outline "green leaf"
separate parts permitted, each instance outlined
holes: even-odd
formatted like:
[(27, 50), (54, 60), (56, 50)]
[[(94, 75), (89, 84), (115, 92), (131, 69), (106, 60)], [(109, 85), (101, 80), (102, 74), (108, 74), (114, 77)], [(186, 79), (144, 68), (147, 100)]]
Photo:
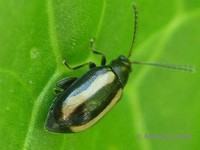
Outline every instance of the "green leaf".
[(173, 149), (200, 149), (199, 140), (200, 136), (198, 119), (200, 115), (199, 108), (200, 103), (199, 84), (199, 63), (200, 47), (199, 42), (200, 36), (200, 2), (181, 0), (175, 1), (171, 0), (167, 1), (136, 1), (139, 14), (137, 37), (135, 45), (134, 54), (131, 59), (152, 62), (158, 62), (196, 66), (196, 73), (189, 73), (150, 67), (133, 65), (133, 71), (125, 88), (123, 98), (103, 119), (94, 126), (84, 132), (73, 134), (54, 134), (43, 129), (48, 110), (55, 96), (52, 91), (57, 81), (66, 76), (80, 76), (89, 69), (85, 68), (73, 72), (66, 69), (62, 62), (63, 58), (67, 59), (68, 63), (73, 66), (92, 60), (99, 65), (100, 57), (92, 55), (89, 49), (89, 39), (96, 37), (95, 48), (106, 54), (108, 63), (121, 54), (127, 55), (132, 36), (133, 24), (132, 1), (101, 1), (83, 0), (67, 1), (55, 0), (41, 1), (37, 0), (27, 1), (18, 1), (9, 0), (0, 2), (0, 81), (0, 143), (0, 149), (27, 149), (73, 149), (77, 150), (88, 149), (106, 149), (113, 150), (136, 149), (140, 150)]

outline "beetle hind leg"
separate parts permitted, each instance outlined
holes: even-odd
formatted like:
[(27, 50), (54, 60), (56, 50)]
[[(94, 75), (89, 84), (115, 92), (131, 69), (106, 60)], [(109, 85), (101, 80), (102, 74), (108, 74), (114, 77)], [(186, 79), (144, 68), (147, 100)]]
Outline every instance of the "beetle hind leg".
[(75, 82), (77, 78), (75, 77), (67, 77), (65, 78), (64, 78), (56, 83), (56, 87), (54, 89), (54, 94), (57, 95), (64, 90), (68, 88), (71, 84)]

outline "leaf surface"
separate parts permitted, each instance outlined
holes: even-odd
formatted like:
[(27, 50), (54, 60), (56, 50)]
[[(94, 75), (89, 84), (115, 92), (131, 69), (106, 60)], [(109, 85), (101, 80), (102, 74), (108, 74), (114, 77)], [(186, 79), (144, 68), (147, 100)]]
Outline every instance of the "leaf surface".
[[(200, 115), (199, 108), (199, 63), (200, 47), (199, 43), (200, 35), (200, 2), (181, 0), (175, 1), (171, 0), (167, 1), (136, 1), (139, 13), (139, 21), (134, 53), (130, 60), (136, 60), (196, 66), (196, 73), (188, 73), (145, 66), (139, 66), (133, 65), (133, 71), (124, 90), (123, 98), (101, 121), (87, 131), (75, 134), (57, 134), (44, 131), (44, 125), (48, 110), (55, 96), (52, 91), (56, 82), (66, 76), (80, 76), (87, 71), (87, 67), (73, 72), (66, 69), (62, 62), (64, 57), (72, 67), (91, 60), (100, 65), (100, 57), (92, 55), (89, 49), (89, 39), (96, 37), (95, 48), (106, 54), (108, 63), (121, 54), (127, 55), (132, 36), (133, 24), (132, 1), (102, 1), (82, 0), (69, 1), (53, 0), (45, 1), (33, 0), (29, 2), (23, 0), (19, 2), (8, 0), (0, 2), (0, 12), (1, 16), (0, 23), (0, 97), (0, 114), (1, 118), (0, 125), (0, 149), (49, 149), (73, 149), (77, 150), (94, 149), (122, 150), (127, 149), (152, 150), (167, 149), (199, 149), (198, 140), (200, 136), (198, 119)], [(155, 135), (153, 138), (146, 135)]]

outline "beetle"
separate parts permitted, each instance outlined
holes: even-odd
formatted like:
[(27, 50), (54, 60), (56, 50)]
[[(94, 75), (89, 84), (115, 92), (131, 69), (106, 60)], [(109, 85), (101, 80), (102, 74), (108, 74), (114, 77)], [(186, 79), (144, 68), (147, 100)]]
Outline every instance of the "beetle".
[(134, 29), (132, 41), (131, 46), (129, 50), (128, 56), (121, 55), (117, 58), (111, 61), (110, 65), (106, 65), (106, 58), (104, 54), (95, 50), (93, 47), (94, 39), (90, 40), (90, 48), (93, 53), (101, 56), (101, 66), (96, 66), (93, 62), (89, 62), (75, 67), (70, 67), (64, 59), (65, 66), (71, 70), (75, 70), (88, 65), (90, 70), (80, 77), (79, 78), (73, 77), (68, 77), (63, 79), (57, 83), (57, 87), (55, 91), (57, 95), (52, 104), (49, 111), (46, 122), (45, 127), (48, 131), (59, 133), (70, 133), (83, 131), (92, 126), (108, 112), (120, 99), (122, 95), (122, 91), (128, 80), (129, 75), (131, 72), (131, 64), (143, 64), (177, 69), (191, 71), (191, 69), (185, 67), (162, 64), (154, 63), (136, 62), (138, 61), (131, 62), (129, 59), (132, 53), (136, 33), (137, 25), (137, 10), (135, 5), (133, 5), (134, 15)]

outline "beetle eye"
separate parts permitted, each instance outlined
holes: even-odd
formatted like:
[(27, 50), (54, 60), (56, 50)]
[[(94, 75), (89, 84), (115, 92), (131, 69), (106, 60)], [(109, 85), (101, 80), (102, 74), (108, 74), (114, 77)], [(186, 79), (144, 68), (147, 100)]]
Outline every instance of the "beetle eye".
[(120, 60), (120, 63), (121, 61), (124, 65), (129, 66), (130, 66), (129, 60), (124, 56), (122, 55), (120, 55), (118, 59)]
[(130, 65), (127, 61), (123, 60), (122, 62), (124, 65), (129, 66)]

